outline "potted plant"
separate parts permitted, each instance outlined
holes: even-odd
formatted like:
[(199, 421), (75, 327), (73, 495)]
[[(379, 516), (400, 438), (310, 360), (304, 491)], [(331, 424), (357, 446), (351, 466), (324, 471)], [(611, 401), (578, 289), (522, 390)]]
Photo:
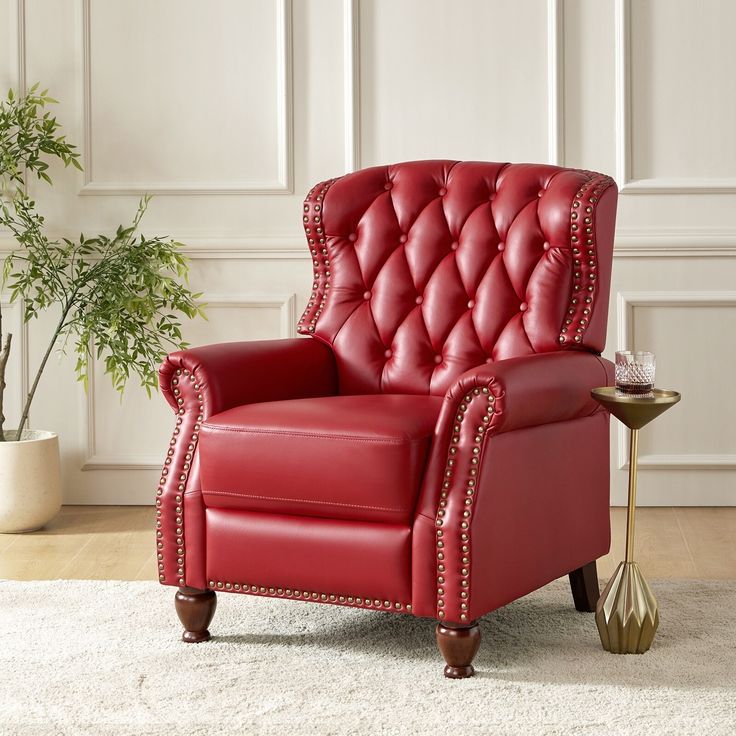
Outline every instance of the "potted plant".
[(58, 438), (54, 432), (28, 429), (28, 419), (36, 391), (48, 361), (55, 348), (63, 354), (70, 348), (76, 355), (76, 377), (86, 385), (93, 360), (100, 359), (115, 388), (121, 393), (133, 373), (149, 393), (157, 387), (157, 366), (167, 351), (185, 346), (181, 333), (180, 314), (190, 318), (203, 314), (199, 296), (187, 288), (188, 260), (180, 253), (181, 244), (170, 239), (140, 235), (137, 231), (150, 199), (144, 196), (130, 225), (118, 227), (114, 235), (52, 239), (44, 233), (44, 220), (29, 192), (27, 183), (34, 178), (51, 185), (50, 164), (55, 160), (81, 170), (78, 152), (59, 133), (59, 123), (46, 108), (55, 101), (36, 85), (21, 96), (10, 91), (0, 107), (0, 227), (8, 229), (19, 245), (5, 260), (1, 282), (13, 301), (20, 301), (26, 323), (51, 308), (58, 320), (31, 384), (17, 427), (9, 430), (4, 427), (5, 374), (12, 347), (12, 335), (3, 333), (2, 312), (0, 304), (0, 532), (30, 531), (41, 527), (53, 518), (61, 506), (61, 492)]

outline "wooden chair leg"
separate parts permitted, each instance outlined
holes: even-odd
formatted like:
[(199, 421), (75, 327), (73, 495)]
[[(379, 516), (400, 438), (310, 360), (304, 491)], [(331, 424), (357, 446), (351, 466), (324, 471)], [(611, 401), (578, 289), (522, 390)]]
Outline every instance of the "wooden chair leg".
[(187, 587), (180, 587), (175, 596), (175, 605), (177, 614), (184, 628), (182, 640), (187, 643), (197, 643), (209, 640), (211, 637), (208, 628), (214, 615), (217, 601), (215, 592), (209, 589), (203, 590)]
[(479, 625), (475, 622), (465, 625), (446, 623), (438, 623), (436, 627), (436, 638), (438, 646), (446, 662), (444, 673), (446, 677), (456, 679), (472, 677), (475, 672), (471, 662), (479, 649), (481, 637)]
[(599, 596), (599, 590), (596, 561), (592, 561), (584, 566), (570, 572), (569, 577), (574, 603), (577, 610), (581, 612), (594, 612)]

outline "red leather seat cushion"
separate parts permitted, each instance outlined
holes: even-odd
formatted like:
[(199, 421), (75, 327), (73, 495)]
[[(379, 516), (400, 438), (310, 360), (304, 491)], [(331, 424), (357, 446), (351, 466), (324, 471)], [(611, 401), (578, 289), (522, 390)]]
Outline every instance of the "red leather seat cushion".
[(433, 396), (376, 394), (325, 397), (244, 405), (213, 416), (202, 425), (199, 449), (203, 498), (206, 506), (390, 523), (408, 523), (412, 516), (442, 398)]

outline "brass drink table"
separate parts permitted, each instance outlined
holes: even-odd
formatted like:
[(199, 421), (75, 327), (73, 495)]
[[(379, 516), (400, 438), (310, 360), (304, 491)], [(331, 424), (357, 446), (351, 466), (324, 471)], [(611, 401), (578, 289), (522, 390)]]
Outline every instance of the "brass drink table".
[(638, 431), (681, 399), (677, 391), (654, 389), (649, 396), (624, 395), (614, 387), (591, 389), (591, 396), (630, 429), (628, 501), (625, 560), (620, 562), (597, 602), (595, 617), (603, 647), (611, 653), (645, 653), (652, 644), (659, 622), (657, 602), (637, 564), (633, 559), (637, 477), (638, 445)]

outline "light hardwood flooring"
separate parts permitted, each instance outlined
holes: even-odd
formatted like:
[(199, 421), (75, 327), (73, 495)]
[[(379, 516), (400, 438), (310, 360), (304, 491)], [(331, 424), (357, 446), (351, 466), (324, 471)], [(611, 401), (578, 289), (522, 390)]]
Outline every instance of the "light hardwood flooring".
[[(152, 507), (109, 506), (65, 506), (57, 518), (42, 531), (29, 534), (0, 535), (0, 578), (22, 580), (65, 578), (70, 579), (100, 579), (153, 580), (157, 578), (153, 530), (155, 513)], [(736, 507), (723, 508), (639, 508), (637, 512), (635, 556), (648, 579), (669, 578), (736, 579)], [(625, 530), (625, 508), (612, 508), (612, 550), (598, 565), (601, 578), (609, 578), (618, 561), (623, 558)]]

